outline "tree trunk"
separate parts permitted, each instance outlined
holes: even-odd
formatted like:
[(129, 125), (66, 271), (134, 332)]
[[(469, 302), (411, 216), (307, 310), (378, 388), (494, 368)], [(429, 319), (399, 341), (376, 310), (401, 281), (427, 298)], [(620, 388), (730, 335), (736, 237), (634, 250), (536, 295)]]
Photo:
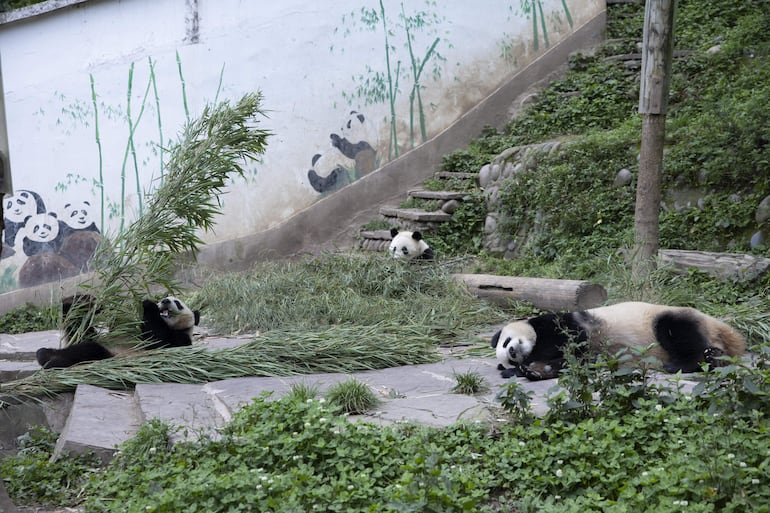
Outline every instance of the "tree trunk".
[(675, 0), (646, 0), (645, 9), (639, 111), (642, 115), (642, 125), (641, 146), (635, 210), (635, 245), (633, 255), (634, 276), (642, 276), (654, 268), (659, 246), (659, 216), (663, 163), (663, 152), (667, 103), (673, 51), (674, 13)]

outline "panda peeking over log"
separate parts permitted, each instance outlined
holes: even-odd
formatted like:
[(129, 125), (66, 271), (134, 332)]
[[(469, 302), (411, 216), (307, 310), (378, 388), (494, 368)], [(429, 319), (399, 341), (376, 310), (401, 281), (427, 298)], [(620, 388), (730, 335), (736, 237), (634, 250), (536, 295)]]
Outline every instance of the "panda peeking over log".
[(650, 348), (650, 354), (662, 361), (664, 371), (689, 373), (701, 370), (704, 364), (713, 367), (726, 364), (719, 356), (739, 356), (744, 352), (746, 344), (744, 337), (725, 323), (692, 308), (667, 306), (638, 302), (626, 302), (618, 304), (580, 311), (560, 313), (548, 313), (507, 324), (491, 338), (491, 345), (495, 350), (502, 377), (523, 376), (531, 380), (554, 379), (565, 365), (565, 350), (572, 343), (577, 357), (591, 356), (606, 348), (613, 354), (624, 348)]
[(390, 232), (391, 236), (391, 241), (389, 245), (389, 253), (395, 258), (413, 259), (422, 260), (434, 260), (434, 252), (423, 238), (421, 232), (417, 231), (400, 231), (395, 228), (391, 228)]
[[(187, 346), (192, 344), (193, 327), (199, 323), (201, 313), (192, 310), (180, 300), (172, 296), (168, 296), (156, 303), (148, 299), (143, 300), (143, 316), (139, 336), (146, 344), (142, 345), (142, 349), (154, 349)], [(80, 363), (105, 359), (114, 356), (113, 352), (95, 341), (96, 332), (91, 326), (83, 337), (84, 341), (59, 349), (41, 348), (36, 351), (36, 359), (42, 368), (66, 368)], [(82, 316), (76, 313), (72, 317), (68, 316), (71, 309), (76, 308), (83, 310), (94, 307), (94, 297), (85, 295), (64, 298), (62, 306), (65, 337), (69, 340), (79, 325)]]

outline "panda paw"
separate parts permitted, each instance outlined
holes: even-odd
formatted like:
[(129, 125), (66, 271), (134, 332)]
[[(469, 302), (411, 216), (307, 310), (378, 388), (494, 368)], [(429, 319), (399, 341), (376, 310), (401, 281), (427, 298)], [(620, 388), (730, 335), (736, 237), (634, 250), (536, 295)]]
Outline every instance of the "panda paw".
[(524, 376), (531, 381), (536, 381), (557, 378), (559, 374), (560, 368), (558, 365), (553, 365), (542, 362), (534, 362), (522, 368)]
[(708, 346), (704, 351), (704, 362), (711, 368), (718, 367), (722, 367), (728, 365), (730, 361), (720, 358), (727, 354), (721, 349), (713, 346)]

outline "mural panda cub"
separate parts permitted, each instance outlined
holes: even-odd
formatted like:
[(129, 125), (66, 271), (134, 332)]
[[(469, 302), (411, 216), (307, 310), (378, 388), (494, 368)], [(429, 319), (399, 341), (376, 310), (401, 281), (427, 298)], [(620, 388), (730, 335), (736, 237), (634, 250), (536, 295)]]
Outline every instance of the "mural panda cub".
[(583, 343), (578, 356), (594, 353), (605, 347), (614, 353), (625, 347), (652, 347), (651, 354), (662, 362), (664, 370), (671, 373), (700, 371), (704, 363), (712, 367), (724, 364), (718, 356), (739, 356), (744, 352), (746, 344), (744, 337), (725, 323), (692, 308), (667, 306), (638, 302), (626, 302), (618, 304), (580, 311), (560, 313), (549, 313), (507, 324), (491, 338), (491, 345), (495, 350), (502, 377), (524, 376), (531, 380), (556, 378), (565, 364), (564, 351), (568, 344)]
[[(141, 347), (147, 349), (188, 346), (192, 344), (193, 327), (199, 323), (201, 313), (192, 310), (180, 300), (171, 295), (160, 300), (157, 304), (147, 298), (142, 302), (143, 311), (140, 338), (148, 343)], [(41, 348), (36, 351), (36, 359), (42, 368), (64, 368), (84, 362), (106, 359), (114, 356), (113, 352), (95, 341), (96, 333), (92, 328), (84, 335), (84, 341), (61, 349)], [(63, 313), (66, 321), (69, 310), (74, 307), (93, 307), (93, 299), (89, 296), (74, 296), (63, 301)], [(71, 322), (64, 327), (65, 337), (70, 337), (78, 322)]]

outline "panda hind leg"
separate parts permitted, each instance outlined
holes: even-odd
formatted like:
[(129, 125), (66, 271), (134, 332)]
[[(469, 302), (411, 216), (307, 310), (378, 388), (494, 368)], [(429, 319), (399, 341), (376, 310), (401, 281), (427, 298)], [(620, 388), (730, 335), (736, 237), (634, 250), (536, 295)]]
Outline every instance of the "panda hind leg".
[(322, 193), (334, 189), (337, 185), (340, 177), (345, 171), (342, 167), (337, 167), (331, 171), (328, 176), (324, 177), (319, 176), (313, 168), (308, 171), (308, 178), (311, 185), (317, 192)]
[(670, 373), (682, 372), (689, 373), (700, 371), (702, 363), (707, 361), (710, 350), (720, 351), (710, 345), (708, 339), (701, 330), (698, 322), (689, 313), (665, 312), (658, 315), (654, 321), (653, 328), (655, 337), (659, 345), (664, 349), (668, 356), (668, 360), (664, 365), (664, 369)]

